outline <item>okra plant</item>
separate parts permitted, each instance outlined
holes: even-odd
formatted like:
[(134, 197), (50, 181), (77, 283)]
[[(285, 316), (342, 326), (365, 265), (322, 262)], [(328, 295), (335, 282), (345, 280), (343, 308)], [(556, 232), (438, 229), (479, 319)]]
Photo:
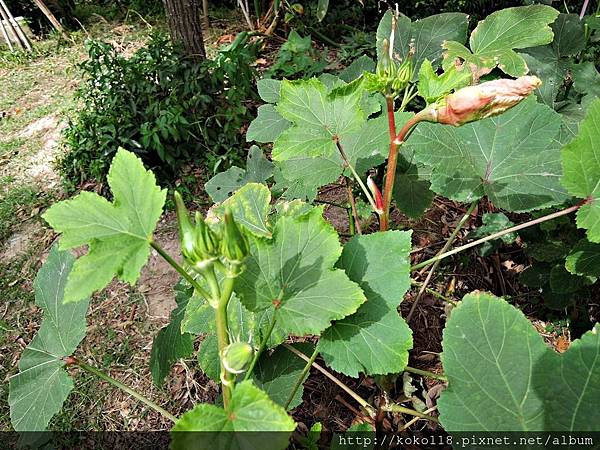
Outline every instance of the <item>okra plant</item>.
[[(36, 302), (44, 311), (44, 323), (20, 359), (20, 372), (10, 382), (11, 418), (16, 431), (44, 429), (74, 386), (65, 366), (77, 365), (125, 390), (174, 422), (172, 448), (188, 448), (198, 436), (179, 431), (279, 431), (269, 448), (285, 448), (296, 424), (289, 412), (301, 403), (303, 384), (318, 355), (327, 365), (321, 368), (353, 398), (365, 415), (402, 414), (441, 424), (446, 431), (592, 431), (600, 421), (600, 411), (595, 406), (600, 396), (600, 325), (596, 325), (561, 355), (549, 348), (523, 313), (506, 300), (484, 292), (468, 293), (452, 310), (443, 335), (443, 375), (408, 367), (413, 332), (397, 310), (412, 282), (410, 273), (429, 266), (434, 270), (443, 258), (573, 213), (584, 236), (560, 263), (561, 278), (593, 284), (600, 275), (600, 107), (597, 84), (566, 89), (556, 86), (575, 73), (597, 69), (569, 59), (584, 49), (574, 35), (587, 33), (580, 21), (541, 4), (498, 11), (479, 23), (467, 41), (468, 16), (458, 13), (441, 14), (418, 21), (388, 11), (377, 30), (378, 63), (362, 57), (340, 74), (295, 81), (262, 79), (258, 85), (264, 104), (248, 131), (248, 141), (272, 144), (271, 163), (256, 145), (249, 150), (247, 169), (232, 168), (207, 182), (206, 189), (216, 203), (206, 215), (190, 216), (180, 196), (175, 194), (183, 264), (177, 263), (152, 238), (167, 195), (134, 154), (119, 149), (108, 176), (113, 202), (88, 191), (52, 206), (43, 216), (61, 237), (35, 280)], [(179, 418), (78, 358), (77, 347), (85, 336), (88, 298), (116, 278), (134, 285), (153, 248), (182, 275), (170, 324), (154, 338), (150, 372), (160, 386), (176, 360), (193, 356), (195, 336), (203, 336), (197, 358), (203, 371), (221, 385), (222, 403), (197, 405)], [(351, 377), (418, 373), (448, 383), (438, 402), (439, 416), (389, 401), (382, 383), (378, 403), (371, 403), (335, 378), (334, 371)], [(392, 203), (409, 217), (417, 217), (429, 206), (434, 194), (466, 204), (466, 213), (440, 252), (428, 260), (417, 254), (411, 267), (411, 230), (396, 230), (389, 216)], [(479, 234), (479, 239), (451, 249), (454, 240), (483, 196), (504, 212), (535, 213), (533, 220)], [(351, 238), (344, 244), (315, 201), (319, 187), (341, 180), (347, 185)], [(367, 204), (380, 229), (371, 233), (358, 211), (360, 202)], [(560, 59), (564, 72), (543, 71), (543, 63), (553, 58)], [(87, 244), (88, 252), (77, 260), (67, 250)], [(226, 437), (224, 448), (240, 448), (239, 441)], [(428, 289), (428, 279), (420, 285), (420, 294)]]

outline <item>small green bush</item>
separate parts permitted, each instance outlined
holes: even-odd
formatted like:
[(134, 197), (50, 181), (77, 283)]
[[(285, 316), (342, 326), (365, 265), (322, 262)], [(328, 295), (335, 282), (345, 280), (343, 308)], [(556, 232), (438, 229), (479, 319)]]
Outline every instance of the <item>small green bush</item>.
[(80, 65), (85, 79), (77, 93), (81, 107), (64, 132), (64, 142), (70, 150), (59, 162), (59, 168), (69, 189), (88, 179), (104, 180), (114, 153), (122, 146), (138, 154), (147, 166), (153, 169), (163, 181), (173, 177), (184, 163), (204, 163), (214, 166), (220, 159), (233, 157), (243, 143), (242, 128), (254, 116), (245, 105), (255, 97), (254, 70), (250, 64), (255, 60), (254, 48), (241, 39), (219, 53), (216, 58), (198, 63), (188, 59), (160, 33), (152, 36), (147, 46), (140, 49), (128, 59), (107, 43), (92, 40), (86, 44), (90, 58)]

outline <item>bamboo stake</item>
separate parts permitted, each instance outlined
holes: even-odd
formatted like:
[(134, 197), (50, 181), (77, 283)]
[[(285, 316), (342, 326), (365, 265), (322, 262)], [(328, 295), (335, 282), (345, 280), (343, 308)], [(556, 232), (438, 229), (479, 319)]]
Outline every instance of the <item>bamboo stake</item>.
[(43, 2), (42, 0), (34, 0), (34, 2), (43, 13), (46, 17), (51, 23), (57, 31), (59, 31), (62, 36), (67, 40), (69, 40), (69, 37), (60, 23), (53, 14)]
[(0, 20), (0, 26), (2, 33), (3, 36), (11, 52), (14, 51), (14, 46), (13, 48), (12, 42), (9, 36), (5, 27), (4, 22), (3, 20)]
[(15, 19), (4, 1), (5, 0), (0, 0), (0, 4), (12, 22), (12, 24), (17, 33), (18, 37), (22, 42), (27, 50), (32, 51), (31, 45), (28, 39), (22, 30), (19, 24)]
[[(23, 44), (20, 40), (16, 31), (14, 28), (13, 24), (6, 13), (6, 12), (2, 6), (0, 4), (0, 14), (2, 17), (3, 21), (3, 25), (6, 24), (12, 35), (13, 38), (14, 36), (15, 41), (19, 47), (24, 48)], [(11, 47), (13, 46), (9, 44)]]

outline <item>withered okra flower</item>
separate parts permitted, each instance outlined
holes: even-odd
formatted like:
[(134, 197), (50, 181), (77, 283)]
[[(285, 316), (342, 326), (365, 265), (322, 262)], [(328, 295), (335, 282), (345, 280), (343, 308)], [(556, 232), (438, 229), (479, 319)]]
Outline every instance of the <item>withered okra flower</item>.
[(442, 101), (427, 108), (420, 113), (422, 120), (457, 126), (499, 114), (516, 105), (529, 95), (535, 89), (541, 85), (541, 80), (535, 76), (524, 76), (514, 80), (510, 79), (499, 79), (460, 89), (449, 95)]

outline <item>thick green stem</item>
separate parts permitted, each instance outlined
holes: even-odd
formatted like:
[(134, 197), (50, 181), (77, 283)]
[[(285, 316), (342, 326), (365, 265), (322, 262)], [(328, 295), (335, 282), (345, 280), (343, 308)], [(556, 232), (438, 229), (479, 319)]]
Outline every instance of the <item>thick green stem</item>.
[(226, 409), (230, 401), (234, 383), (234, 376), (226, 370), (222, 360), (224, 350), (229, 344), (229, 339), (227, 313), (228, 304), (233, 291), (235, 280), (235, 276), (229, 276), (225, 278), (221, 295), (217, 308), (215, 309), (216, 317), (216, 329), (219, 353), (221, 364), (221, 376), (223, 396), (223, 402)]
[(435, 379), (442, 381), (447, 382), (448, 380), (446, 376), (440, 374), (436, 374), (432, 372), (406, 366), (404, 370), (408, 372), (416, 374), (430, 378)]
[(177, 422), (177, 418), (173, 415), (138, 392), (106, 374), (100, 370), (81, 361), (73, 357), (69, 357), (67, 363), (76, 365), (82, 369), (98, 377), (132, 396), (174, 423)]
[[(244, 380), (248, 380), (252, 374), (260, 356), (265, 349), (276, 322), (277, 308), (273, 312), (272, 318), (266, 333), (261, 341), (257, 350), (245, 375)], [(281, 292), (280, 295), (281, 298)]]
[[(460, 231), (471, 216), (472, 212), (477, 208), (478, 201), (474, 201), (463, 216), (459, 221), (449, 238), (438, 254), (442, 254), (448, 250), (458, 235)], [(405, 320), (409, 323), (419, 301), (426, 289), (435, 271), (440, 264), (440, 260), (434, 262), (432, 267), (427, 276), (416, 297)]]
[(194, 278), (163, 249), (154, 241), (151, 239), (150, 244), (159, 254), (166, 261), (187, 281), (193, 286), (196, 291), (208, 301), (211, 299), (211, 295), (204, 289), (200, 286)]
[(219, 283), (216, 276), (213, 264), (205, 269), (202, 273), (206, 280), (211, 292), (212, 297), (217, 303), (221, 297), (221, 293)]
[(317, 345), (314, 351), (310, 358), (307, 362), (302, 371), (295, 384), (293, 389), (290, 394), (285, 404), (284, 408), (287, 410), (295, 395), (297, 391), (302, 384), (312, 365), (315, 361), (319, 353)]
[(569, 214), (578, 210), (581, 206), (589, 201), (589, 199), (574, 206), (565, 209), (527, 222), (501, 231), (480, 239), (456, 248), (447, 252), (439, 254), (427, 260), (412, 266), (411, 271), (416, 270), (453, 255), (486, 242), (497, 239), (507, 234), (515, 232), (534, 225), (538, 224)]

